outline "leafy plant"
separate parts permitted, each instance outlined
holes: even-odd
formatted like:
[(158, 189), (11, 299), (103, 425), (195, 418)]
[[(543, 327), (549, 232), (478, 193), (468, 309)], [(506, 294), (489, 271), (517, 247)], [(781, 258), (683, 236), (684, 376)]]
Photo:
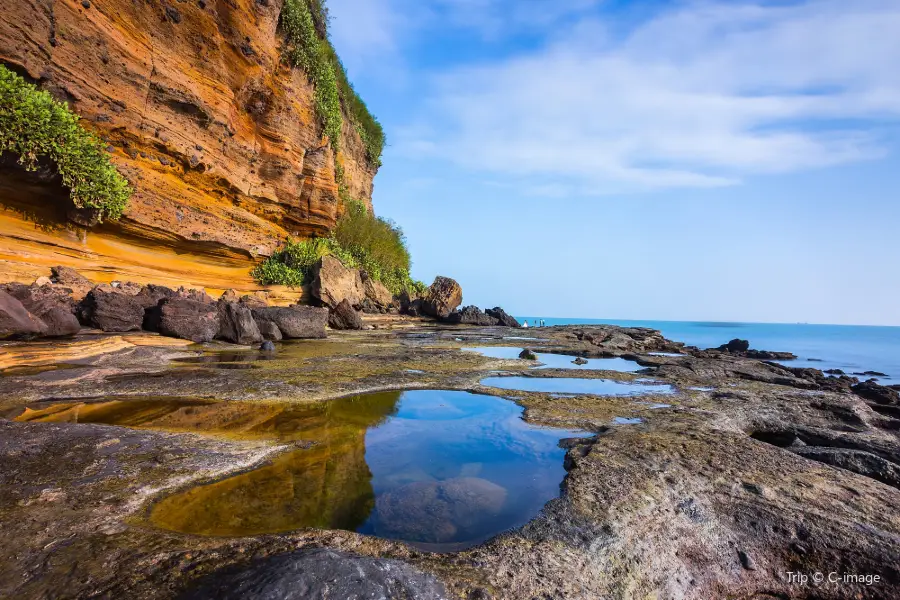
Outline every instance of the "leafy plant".
[(19, 163), (29, 170), (36, 170), (40, 158), (45, 158), (54, 164), (76, 207), (97, 209), (100, 219), (118, 219), (122, 214), (132, 193), (129, 183), (110, 162), (103, 143), (93, 134), (80, 125), (78, 115), (72, 113), (65, 103), (54, 100), (50, 94), (39, 89), (0, 64), (0, 152), (11, 151), (19, 156)]
[(287, 240), (284, 245), (250, 274), (262, 284), (267, 285), (277, 284), (297, 287), (310, 278), (312, 269), (318, 260), (327, 255), (333, 255), (348, 267), (364, 270), (372, 278), (383, 283), (391, 292), (398, 294), (405, 290), (423, 294), (426, 287), (423, 283), (413, 280), (409, 274), (410, 258), (402, 230), (391, 221), (376, 217), (367, 211), (361, 203), (351, 201), (329, 238), (314, 238), (302, 241)]
[[(340, 150), (340, 137), (343, 120), (342, 105), (349, 115), (351, 122), (365, 145), (369, 162), (376, 167), (381, 165), (381, 156), (385, 142), (383, 128), (367, 107), (350, 82), (345, 69), (328, 38), (327, 25), (329, 17), (325, 0), (285, 0), (281, 14), (281, 25), (290, 46), (288, 55), (293, 65), (304, 69), (315, 88), (316, 113), (336, 153)], [(337, 173), (337, 181), (342, 182), (342, 173)]]

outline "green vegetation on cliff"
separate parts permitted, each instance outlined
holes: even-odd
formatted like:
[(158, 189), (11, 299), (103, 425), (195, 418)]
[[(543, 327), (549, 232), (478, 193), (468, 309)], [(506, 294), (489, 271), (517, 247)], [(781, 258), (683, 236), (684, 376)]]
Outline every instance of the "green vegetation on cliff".
[(110, 162), (103, 143), (93, 134), (80, 125), (78, 115), (72, 113), (65, 103), (54, 100), (47, 91), (42, 91), (0, 64), (0, 153), (9, 151), (19, 156), (19, 162), (25, 169), (36, 170), (40, 159), (46, 158), (55, 166), (76, 207), (97, 210), (101, 219), (116, 219), (121, 216), (132, 193), (129, 183)]
[(391, 221), (374, 216), (360, 203), (351, 202), (329, 238), (315, 238), (299, 242), (288, 239), (283, 247), (253, 270), (252, 276), (263, 285), (286, 285), (297, 288), (311, 278), (313, 267), (319, 259), (326, 255), (333, 255), (340, 259), (345, 266), (363, 270), (374, 279), (384, 284), (391, 292), (398, 294), (405, 290), (422, 292), (426, 287), (423, 283), (413, 280), (409, 274), (410, 257), (402, 229)]
[[(323, 0), (285, 0), (281, 14), (281, 25), (289, 44), (288, 55), (293, 65), (304, 69), (315, 88), (316, 112), (335, 151), (339, 150), (341, 128), (343, 121), (342, 105), (349, 115), (352, 123), (365, 145), (369, 162), (374, 166), (380, 166), (385, 139), (383, 128), (367, 107), (348, 79), (345, 69), (328, 38), (327, 30), (328, 12)], [(339, 184), (342, 178), (338, 175)]]

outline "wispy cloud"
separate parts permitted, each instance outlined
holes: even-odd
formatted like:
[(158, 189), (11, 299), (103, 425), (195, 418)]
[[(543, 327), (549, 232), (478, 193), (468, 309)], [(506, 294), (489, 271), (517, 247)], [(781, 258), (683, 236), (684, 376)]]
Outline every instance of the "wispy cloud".
[[(569, 0), (545, 4), (555, 10), (534, 10), (534, 4), (507, 0), (436, 0), (427, 6), (456, 28), (477, 28), (482, 35), (496, 35), (505, 28), (546, 32), (538, 49), (506, 52), (503, 59), (454, 66), (440, 73), (417, 74), (426, 90), (418, 113), (393, 133), (396, 152), (445, 160), (472, 170), (521, 180), (525, 187), (599, 193), (635, 189), (731, 185), (755, 174), (791, 172), (874, 158), (891, 148), (882, 127), (900, 121), (900, 5), (894, 0), (815, 0), (792, 4), (683, 3), (627, 25), (592, 1)], [(426, 27), (426, 14), (400, 25), (396, 17), (384, 30), (386, 38), (399, 44), (405, 28)], [(405, 0), (369, 0), (388, 15), (404, 14)]]

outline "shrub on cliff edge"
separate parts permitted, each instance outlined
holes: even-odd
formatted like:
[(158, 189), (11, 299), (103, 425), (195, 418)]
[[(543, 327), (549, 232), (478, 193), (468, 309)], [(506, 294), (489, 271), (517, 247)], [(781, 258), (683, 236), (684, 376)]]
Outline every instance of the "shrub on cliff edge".
[[(342, 103), (365, 146), (369, 163), (380, 167), (385, 138), (382, 126), (369, 110), (350, 82), (345, 69), (328, 38), (327, 29), (328, 11), (324, 0), (285, 0), (280, 17), (282, 27), (290, 46), (288, 56), (294, 66), (303, 68), (315, 88), (316, 112), (335, 151), (339, 150), (341, 128), (343, 122)], [(339, 171), (337, 178), (340, 184), (342, 177)]]
[(0, 153), (9, 151), (19, 155), (19, 163), (28, 170), (36, 170), (39, 159), (47, 158), (54, 164), (76, 207), (96, 209), (101, 219), (118, 219), (122, 214), (133, 191), (127, 181), (110, 162), (103, 143), (92, 133), (84, 129), (79, 123), (79, 117), (71, 111), (65, 103), (54, 100), (49, 93), (42, 91), (0, 64)]
[(286, 285), (297, 288), (310, 278), (313, 267), (320, 258), (326, 255), (334, 255), (347, 266), (364, 270), (374, 279), (381, 282), (396, 295), (405, 290), (423, 293), (425, 285), (412, 279), (409, 273), (410, 257), (402, 230), (391, 221), (374, 216), (360, 203), (351, 201), (329, 238), (315, 238), (299, 242), (288, 239), (285, 245), (253, 270), (251, 275), (263, 285)]

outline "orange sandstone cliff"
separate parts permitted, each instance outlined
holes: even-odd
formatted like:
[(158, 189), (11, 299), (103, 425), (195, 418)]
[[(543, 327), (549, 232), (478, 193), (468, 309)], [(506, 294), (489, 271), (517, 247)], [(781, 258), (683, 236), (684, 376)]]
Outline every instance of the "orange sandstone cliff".
[(370, 204), (376, 168), (368, 163), (362, 142), (346, 117), (340, 144), (341, 156), (335, 157), (314, 112), (314, 91), (302, 70), (290, 68), (282, 59), (283, 38), (277, 27), (283, 0), (20, 0), (6, 5), (0, 27), (0, 62), (63, 100), (107, 143), (112, 161), (136, 190), (122, 220), (90, 227), (67, 218), (71, 205), (67, 191), (49, 174), (26, 174), (7, 158), (0, 165), (0, 280), (32, 281), (57, 264), (74, 267), (95, 281), (126, 280), (222, 289), (257, 290), (249, 269), (286, 237), (326, 233), (334, 224), (340, 210), (335, 173), (335, 158), (343, 165), (349, 194)]

